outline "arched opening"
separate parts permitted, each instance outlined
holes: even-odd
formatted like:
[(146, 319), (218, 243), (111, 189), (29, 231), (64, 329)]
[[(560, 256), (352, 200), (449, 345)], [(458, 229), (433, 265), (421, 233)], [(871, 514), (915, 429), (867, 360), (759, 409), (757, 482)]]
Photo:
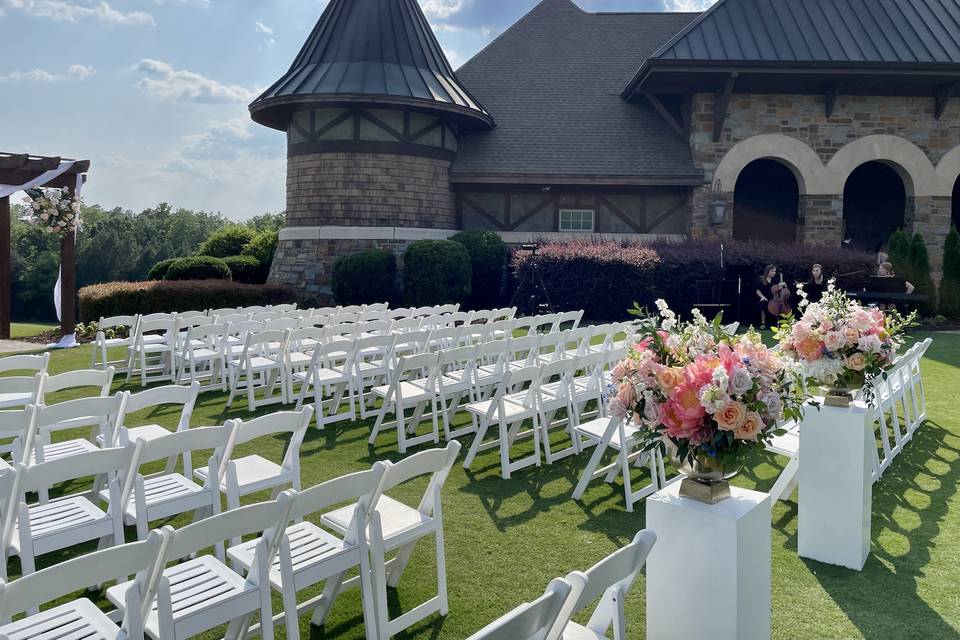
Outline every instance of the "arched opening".
[(904, 226), (907, 190), (900, 174), (891, 166), (879, 161), (870, 161), (859, 166), (849, 176), (844, 187), (844, 243), (852, 248), (873, 252), (878, 250), (896, 230)]
[(960, 177), (958, 177), (954, 184), (952, 196), (952, 212), (951, 225), (960, 229)]
[(796, 241), (799, 200), (799, 188), (797, 180), (792, 170), (782, 163), (771, 159), (760, 159), (752, 162), (743, 169), (737, 179), (734, 196), (734, 211), (733, 215), (734, 237), (739, 240), (757, 239), (786, 242)]

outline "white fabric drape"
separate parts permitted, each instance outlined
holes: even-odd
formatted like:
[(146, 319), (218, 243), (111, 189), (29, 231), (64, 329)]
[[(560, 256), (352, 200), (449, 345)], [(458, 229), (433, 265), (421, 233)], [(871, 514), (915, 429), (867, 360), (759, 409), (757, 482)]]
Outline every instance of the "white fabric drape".
[(55, 179), (72, 168), (75, 161), (63, 161), (57, 168), (46, 172), (34, 179), (22, 185), (12, 185), (0, 184), (0, 198), (6, 197), (20, 191), (25, 191), (47, 183)]

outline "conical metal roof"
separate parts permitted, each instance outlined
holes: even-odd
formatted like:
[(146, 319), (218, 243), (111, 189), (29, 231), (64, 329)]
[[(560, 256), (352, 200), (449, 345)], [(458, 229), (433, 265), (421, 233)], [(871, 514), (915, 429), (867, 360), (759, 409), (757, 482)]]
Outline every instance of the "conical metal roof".
[(494, 122), (491, 117), (460, 83), (444, 54), (416, 0), (331, 0), (288, 72), (250, 105), (251, 116), (257, 123), (285, 131), (293, 111), (305, 104), (336, 106), (392, 106), (451, 115), (468, 127), (490, 128)]

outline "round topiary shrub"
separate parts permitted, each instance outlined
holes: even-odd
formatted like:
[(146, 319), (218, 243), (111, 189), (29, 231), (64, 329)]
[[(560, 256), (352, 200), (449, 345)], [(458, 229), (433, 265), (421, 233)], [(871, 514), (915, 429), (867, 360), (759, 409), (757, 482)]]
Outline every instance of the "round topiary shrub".
[(224, 280), (231, 280), (231, 271), (223, 259), (209, 256), (194, 256), (175, 260), (168, 269), (165, 280), (205, 280), (209, 279)]
[(332, 270), (331, 279), (332, 290), (337, 303), (342, 305), (369, 304), (392, 301), (396, 299), (396, 259), (394, 254), (388, 250), (375, 249), (340, 257), (335, 262)]
[(147, 281), (163, 280), (166, 276), (170, 266), (181, 258), (168, 258), (170, 259), (163, 260), (155, 264), (149, 271), (147, 275)]
[(276, 231), (265, 231), (258, 234), (247, 244), (242, 248), (242, 255), (255, 257), (262, 265), (266, 265), (268, 270), (272, 262), (277, 248), (280, 234)]
[(472, 273), (470, 254), (464, 245), (450, 240), (420, 240), (412, 243), (405, 252), (403, 277), (405, 294), (409, 304), (418, 305), (431, 305), (449, 303), (463, 303), (470, 297)]
[(465, 246), (471, 257), (472, 271), (472, 292), (469, 301), (470, 308), (481, 309), (498, 307), (503, 282), (504, 268), (508, 251), (507, 245), (497, 233), (489, 230), (471, 229), (456, 234), (449, 239)]
[(249, 255), (240, 255), (238, 256), (230, 256), (222, 259), (229, 269), (233, 281), (248, 284), (264, 284), (268, 278), (270, 266), (268, 262), (265, 267), (256, 257)]
[(245, 246), (255, 239), (256, 233), (248, 227), (237, 225), (230, 225), (214, 233), (204, 242), (198, 248), (196, 252), (197, 256), (210, 256), (221, 258), (238, 255), (242, 253)]

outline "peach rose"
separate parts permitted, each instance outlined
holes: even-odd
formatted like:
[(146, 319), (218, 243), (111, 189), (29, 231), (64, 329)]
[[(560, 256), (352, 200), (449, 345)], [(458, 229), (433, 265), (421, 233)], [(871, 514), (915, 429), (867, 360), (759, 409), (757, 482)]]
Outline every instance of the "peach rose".
[(657, 377), (658, 383), (668, 391), (668, 392), (673, 390), (683, 382), (683, 377), (682, 370), (676, 368), (666, 367), (659, 372)]
[(735, 438), (742, 440), (756, 440), (757, 436), (762, 430), (764, 426), (763, 420), (759, 414), (755, 412), (748, 412), (742, 423), (735, 431)]
[(719, 412), (713, 416), (720, 429), (726, 431), (734, 431), (741, 427), (747, 415), (746, 407), (741, 402), (735, 401), (731, 401)]
[(806, 360), (817, 360), (821, 356), (822, 344), (819, 339), (814, 336), (809, 336), (797, 344), (797, 350), (801, 357)]
[(826, 348), (831, 351), (835, 351), (843, 347), (846, 343), (845, 335), (838, 331), (830, 331), (824, 335), (823, 341)]
[(636, 398), (633, 385), (628, 382), (622, 383), (618, 390), (617, 399), (622, 405), (629, 408), (634, 404)]
[(866, 356), (862, 353), (857, 352), (847, 357), (845, 362), (847, 367), (855, 371), (861, 371), (865, 369), (867, 365)]

